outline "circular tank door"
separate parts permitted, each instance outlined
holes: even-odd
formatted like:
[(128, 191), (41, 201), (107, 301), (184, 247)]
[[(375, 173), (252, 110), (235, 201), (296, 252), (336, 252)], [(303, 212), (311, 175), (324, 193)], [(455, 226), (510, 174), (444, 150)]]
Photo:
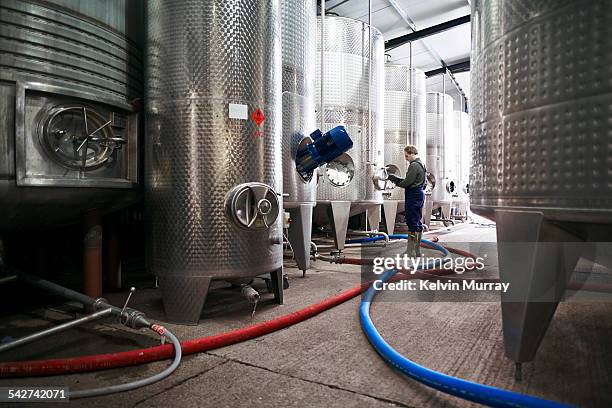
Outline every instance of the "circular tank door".
[(246, 183), (234, 187), (228, 194), (226, 198), (226, 212), (229, 218), (240, 228), (250, 230), (261, 230), (268, 229), (276, 220), (280, 211), (280, 203), (277, 195), (270, 186), (262, 183)]
[(100, 167), (110, 159), (115, 149), (120, 148), (126, 140), (114, 136), (110, 120), (104, 117), (91, 107), (70, 105), (72, 106), (57, 106), (49, 110), (41, 122), (41, 142), (49, 156), (58, 163), (68, 168), (87, 171)]
[(350, 184), (354, 177), (355, 169), (354, 163), (351, 157), (348, 154), (344, 153), (325, 165), (325, 174), (330, 183), (336, 187), (344, 187)]

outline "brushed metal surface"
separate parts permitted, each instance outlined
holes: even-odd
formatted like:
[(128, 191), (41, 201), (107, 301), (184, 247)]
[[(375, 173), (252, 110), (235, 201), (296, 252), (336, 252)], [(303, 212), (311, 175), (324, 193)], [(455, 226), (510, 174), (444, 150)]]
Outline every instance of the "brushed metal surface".
[(0, 79), (12, 81), (19, 79), (26, 81), (36, 81), (60, 86), (87, 93), (94, 93), (121, 104), (142, 95), (142, 56), (143, 2), (126, 0), (101, 2), (66, 0), (55, 0), (51, 2), (20, 0), (3, 0), (0, 4)]
[[(347, 186), (339, 187), (332, 185), (326, 177), (324, 168), (320, 169), (322, 175), (319, 179), (317, 191), (317, 201), (321, 203), (332, 201), (345, 201), (382, 203), (382, 191), (376, 189), (372, 180), (376, 170), (384, 167), (384, 130), (383, 126), (384, 84), (384, 40), (379, 30), (360, 21), (339, 17), (325, 17), (324, 58), (324, 132), (338, 125), (345, 125), (354, 143), (353, 148), (347, 152), (354, 162), (355, 168), (355, 177)], [(321, 114), (320, 99), (320, 70), (316, 69), (315, 82), (315, 103), (317, 107), (317, 118)], [(317, 19), (318, 30), (316, 61), (320, 65), (320, 19)], [(372, 68), (370, 95), (370, 64)], [(373, 47), (370, 51), (370, 41)]]
[(610, 222), (612, 205), (612, 134), (609, 127), (612, 114), (612, 38), (609, 27), (612, 23), (612, 2), (598, 0), (587, 2), (575, 1), (515, 2), (494, 0), (473, 2), (472, 97), (474, 112), (472, 116), (473, 148), (471, 203), (482, 211), (489, 211), (501, 207), (516, 207), (555, 211), (557, 219), (575, 219), (579, 212), (581, 221), (589, 219)]
[(295, 208), (304, 203), (316, 204), (316, 189), (317, 171), (310, 182), (304, 181), (296, 170), (295, 160), (296, 154), (300, 141), (315, 130), (314, 81), (316, 41), (316, 0), (281, 0), (282, 58), (282, 151), (284, 208)]
[[(224, 204), (227, 193), (238, 184), (249, 182), (265, 183), (280, 193), (282, 186), (281, 130), (281, 69), (280, 6), (278, 0), (236, 1), (157, 0), (147, 2), (147, 124), (148, 134), (145, 195), (149, 236), (148, 264), (153, 274), (167, 276), (228, 278), (251, 277), (282, 267), (282, 223), (282, 216), (269, 229), (261, 231), (246, 231), (236, 227), (224, 213)], [(246, 120), (229, 117), (229, 103), (247, 105), (249, 116)], [(263, 111), (265, 118), (260, 128), (250, 116), (258, 108)], [(181, 294), (168, 289), (163, 301)]]
[(462, 201), (469, 201), (469, 196), (467, 191), (467, 186), (469, 183), (469, 175), (471, 159), (471, 131), (469, 115), (465, 112), (459, 111), (454, 111), (453, 116), (455, 132), (457, 136), (457, 143), (458, 147), (456, 153), (457, 159), (457, 175), (456, 179), (458, 184), (458, 195)]
[[(385, 83), (384, 126), (385, 130), (384, 165), (393, 165), (398, 168), (402, 177), (405, 175), (407, 169), (403, 150), (406, 145), (415, 145), (422, 158), (426, 157), (426, 92), (425, 75), (423, 71), (416, 69), (411, 70), (409, 66), (401, 65), (385, 64)], [(385, 198), (400, 201), (404, 199), (404, 190), (400, 188), (393, 188)]]
[[(78, 221), (84, 212), (95, 209), (104, 212), (116, 210), (139, 199), (139, 151), (138, 138), (139, 116), (128, 102), (142, 96), (142, 64), (141, 51), (143, 23), (142, 2), (121, 0), (102, 2), (15, 0), (3, 0), (0, 4), (0, 120), (4, 126), (0, 126), (0, 214), (0, 231), (9, 232), (19, 229), (38, 228)], [(101, 120), (111, 120), (112, 134), (129, 142), (120, 150), (115, 150), (101, 166), (83, 171), (68, 168), (55, 160), (53, 153), (44, 146), (41, 126), (50, 110), (62, 104), (85, 106), (101, 115)], [(112, 118), (121, 116), (122, 124)]]
[(456, 183), (455, 179), (456, 163), (455, 149), (456, 141), (453, 125), (453, 100), (450, 95), (434, 92), (428, 92), (426, 98), (426, 112), (427, 152), (426, 166), (429, 172), (435, 176), (436, 184), (432, 192), (432, 199), (434, 203), (444, 202), (448, 202), (452, 200), (451, 194), (447, 189), (447, 184), (452, 181)]

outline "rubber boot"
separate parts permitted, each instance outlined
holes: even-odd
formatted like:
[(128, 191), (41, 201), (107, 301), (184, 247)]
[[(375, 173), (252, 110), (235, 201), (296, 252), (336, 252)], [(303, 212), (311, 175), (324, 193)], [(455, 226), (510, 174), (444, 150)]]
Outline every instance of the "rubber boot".
[(408, 232), (407, 247), (406, 254), (409, 258), (413, 258), (417, 256), (416, 252), (415, 251), (416, 233), (412, 232)]
[(417, 257), (421, 257), (421, 249), (422, 231), (418, 232), (416, 232), (415, 243), (415, 256)]

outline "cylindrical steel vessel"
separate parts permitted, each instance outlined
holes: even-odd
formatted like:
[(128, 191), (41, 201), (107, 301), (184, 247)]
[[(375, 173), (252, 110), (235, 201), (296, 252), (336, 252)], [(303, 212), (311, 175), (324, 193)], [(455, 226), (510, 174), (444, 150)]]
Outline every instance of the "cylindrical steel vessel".
[(610, 165), (612, 158), (612, 137), (610, 121), (612, 110), (611, 36), (607, 28), (612, 22), (612, 5), (606, 1), (555, 1), (530, 3), (527, 14), (515, 14), (510, 4), (495, 0), (474, 3), (472, 58), (472, 107), (473, 153), (471, 191), (472, 209), (491, 218), (496, 208), (505, 207), (533, 208), (544, 211), (547, 217), (565, 220), (610, 221), (612, 208), (612, 174)]
[(576, 266), (581, 256), (601, 265), (612, 266), (608, 242), (612, 228), (612, 36), (612, 2), (605, 0), (561, 0), (522, 2), (495, 0), (472, 0), (471, 116), (473, 135), (470, 199), (472, 211), (496, 221), (500, 279), (510, 285), (509, 293), (501, 293), (504, 336), (506, 356), (518, 363), (532, 360)]
[(471, 133), (469, 116), (466, 112), (458, 111), (453, 111), (453, 117), (454, 125), (457, 141), (455, 154), (456, 154), (456, 175), (458, 195), (461, 200), (464, 201), (468, 199), (469, 186), (469, 173), (471, 158)]
[(455, 173), (456, 162), (455, 149), (456, 138), (454, 134), (453, 119), (452, 115), (453, 111), (453, 100), (450, 95), (434, 92), (428, 92), (426, 100), (427, 156), (426, 165), (428, 170), (435, 178), (435, 186), (432, 191), (432, 200), (434, 203), (446, 203), (451, 201), (456, 188)]
[(304, 203), (316, 204), (316, 173), (310, 181), (304, 180), (296, 170), (296, 153), (300, 144), (315, 128), (314, 86), (316, 39), (316, 0), (281, 0), (282, 26), (282, 142), (284, 208), (292, 208)]
[(278, 0), (199, 1), (195, 0), (152, 0), (147, 2), (147, 128), (148, 132), (146, 192), (147, 222), (150, 230), (148, 260), (151, 272), (159, 276), (167, 317), (173, 321), (197, 322), (211, 279), (240, 280), (282, 268), (282, 217), (278, 216), (282, 186), (281, 133), (281, 71), (280, 6)]
[[(423, 71), (416, 69), (411, 70), (409, 66), (385, 64), (385, 105), (384, 126), (385, 130), (384, 163), (390, 172), (396, 172), (403, 178), (407, 170), (404, 155), (404, 148), (407, 144), (416, 146), (420, 156), (425, 158), (426, 154), (426, 88), (425, 75)], [(386, 193), (386, 198), (402, 201), (404, 197), (404, 189), (395, 188)]]
[[(384, 96), (384, 40), (379, 30), (360, 21), (338, 17), (325, 17), (324, 57), (324, 110), (325, 131), (339, 125), (345, 125), (354, 143), (353, 148), (321, 169), (317, 194), (317, 202), (346, 201), (366, 205), (382, 203), (382, 191), (378, 189), (373, 180), (375, 173), (384, 166), (383, 150), (384, 146), (383, 110)], [(316, 69), (315, 103), (319, 122), (322, 110), (320, 106), (320, 70)], [(321, 63), (320, 48), (317, 54), (317, 67)], [(319, 17), (317, 33), (321, 33)], [(317, 46), (321, 43), (319, 34)]]
[(30, 0), (2, 0), (0, 6), (0, 119), (0, 139), (0, 214), (0, 231), (18, 229), (28, 226), (41, 227), (78, 220), (85, 210), (110, 211), (138, 199), (139, 164), (138, 115), (131, 102), (142, 95), (142, 73), (143, 7), (140, 1), (87, 2), (71, 0), (36, 1)]

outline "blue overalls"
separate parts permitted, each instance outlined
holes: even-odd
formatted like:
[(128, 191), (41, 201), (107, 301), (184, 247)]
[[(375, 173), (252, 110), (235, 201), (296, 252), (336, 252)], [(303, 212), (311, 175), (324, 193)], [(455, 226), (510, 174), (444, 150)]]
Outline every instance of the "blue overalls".
[(405, 221), (410, 232), (422, 232), (422, 210), (424, 203), (425, 196), (424, 192), (427, 182), (427, 173), (425, 168), (421, 162), (416, 162), (422, 167), (425, 174), (423, 184), (419, 186), (405, 189)]

